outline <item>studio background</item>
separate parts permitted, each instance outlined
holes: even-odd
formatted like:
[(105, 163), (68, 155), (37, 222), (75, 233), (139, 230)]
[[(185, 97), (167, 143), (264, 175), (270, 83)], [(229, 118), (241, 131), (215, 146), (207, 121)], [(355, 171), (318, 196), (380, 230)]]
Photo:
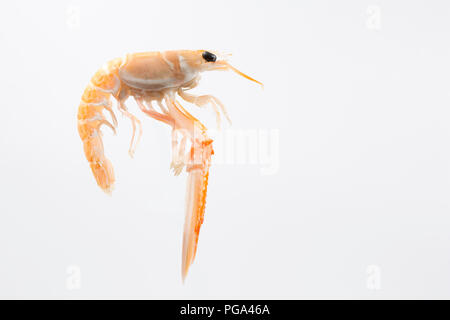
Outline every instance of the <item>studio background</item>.
[[(0, 3), (1, 78), (0, 157), (0, 298), (13, 298), (450, 298), (450, 40), (450, 4), (445, 1), (104, 1), (19, 1)], [(110, 59), (134, 52), (171, 49), (208, 49), (232, 53), (231, 64), (265, 84), (265, 90), (233, 73), (206, 73), (195, 93), (213, 94), (224, 102), (234, 123), (217, 134), (204, 223), (201, 230), (197, 257), (183, 286), (180, 273), (186, 173), (176, 178), (170, 172), (170, 128), (143, 115), (130, 98), (128, 106), (143, 122), (143, 137), (133, 160), (127, 154), (131, 133), (131, 122), (119, 115), (118, 136), (103, 128), (106, 153), (114, 165), (118, 184), (110, 198), (97, 187), (85, 157), (76, 127), (77, 110), (83, 90), (96, 70)], [(239, 147), (227, 148), (228, 135), (240, 132), (249, 135), (254, 156), (238, 161)], [(216, 127), (212, 111), (184, 104), (215, 133)]]

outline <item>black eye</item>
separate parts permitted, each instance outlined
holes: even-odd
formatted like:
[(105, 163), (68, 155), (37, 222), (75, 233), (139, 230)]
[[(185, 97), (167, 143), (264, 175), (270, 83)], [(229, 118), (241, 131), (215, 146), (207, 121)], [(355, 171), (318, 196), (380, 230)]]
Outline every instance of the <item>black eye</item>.
[(202, 53), (202, 57), (208, 62), (215, 62), (217, 58), (213, 53), (206, 51)]

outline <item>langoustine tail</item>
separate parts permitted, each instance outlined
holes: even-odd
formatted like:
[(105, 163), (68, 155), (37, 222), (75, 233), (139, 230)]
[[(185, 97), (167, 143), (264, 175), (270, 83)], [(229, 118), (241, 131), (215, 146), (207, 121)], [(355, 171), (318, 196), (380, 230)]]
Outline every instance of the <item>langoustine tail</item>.
[[(203, 142), (199, 153), (202, 158), (200, 164), (190, 164), (187, 170), (189, 173), (187, 182), (186, 197), (186, 206), (182, 254), (182, 278), (184, 282), (189, 269), (195, 258), (197, 247), (200, 229), (203, 222), (205, 207), (209, 174), (210, 160), (213, 153), (212, 144), (211, 146), (212, 140), (208, 140)], [(194, 151), (191, 151), (191, 156), (193, 159)]]
[[(117, 123), (117, 119), (111, 107), (111, 99), (119, 91), (120, 82), (117, 77), (118, 69), (121, 63), (121, 59), (116, 59), (109, 62), (107, 65), (96, 72), (82, 95), (81, 102), (78, 109), (78, 131), (83, 144), (85, 154), (97, 183), (100, 188), (107, 193), (111, 193), (115, 180), (113, 167), (111, 162), (105, 156), (102, 138), (101, 126), (105, 125), (111, 128), (115, 134)], [(110, 123), (106, 118), (104, 112), (105, 110), (110, 113), (113, 123)]]

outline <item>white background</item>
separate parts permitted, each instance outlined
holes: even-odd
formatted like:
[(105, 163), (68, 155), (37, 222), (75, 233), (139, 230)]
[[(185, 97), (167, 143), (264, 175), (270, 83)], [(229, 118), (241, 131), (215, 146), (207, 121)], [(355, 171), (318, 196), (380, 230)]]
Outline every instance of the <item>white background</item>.
[[(450, 298), (450, 3), (443, 1), (29, 1), (2, 2), (0, 6), (1, 89), (0, 143), (0, 298)], [(105, 195), (96, 185), (86, 161), (75, 124), (80, 97), (91, 76), (105, 61), (133, 52), (171, 49), (213, 49), (233, 53), (232, 64), (265, 84), (265, 90), (233, 73), (206, 73), (196, 92), (214, 94), (225, 103), (233, 120), (233, 130), (277, 131), (280, 140), (271, 151), (279, 166), (271, 175), (262, 175), (263, 164), (213, 163), (205, 219), (201, 232), (197, 257), (184, 286), (180, 274), (186, 174), (175, 178), (170, 172), (170, 129), (164, 125), (142, 115), (131, 100), (129, 106), (143, 121), (144, 135), (133, 160), (127, 154), (132, 127), (127, 119), (120, 117), (117, 137), (104, 128), (105, 149), (115, 168), (117, 184), (112, 197)], [(211, 111), (185, 105), (212, 129), (216, 128)], [(216, 144), (217, 157), (225, 151)]]

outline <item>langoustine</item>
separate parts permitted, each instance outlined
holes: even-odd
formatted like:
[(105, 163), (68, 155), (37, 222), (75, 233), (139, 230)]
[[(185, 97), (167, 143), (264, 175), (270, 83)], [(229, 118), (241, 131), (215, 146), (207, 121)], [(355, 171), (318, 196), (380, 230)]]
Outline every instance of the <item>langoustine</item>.
[[(188, 173), (185, 220), (182, 253), (182, 279), (184, 280), (195, 257), (200, 229), (204, 216), (209, 170), (213, 153), (212, 140), (207, 135), (207, 128), (176, 101), (177, 95), (187, 102), (203, 107), (210, 104), (215, 111), (218, 124), (220, 123), (221, 113), (229, 120), (225, 107), (218, 99), (210, 95), (195, 96), (185, 91), (198, 86), (201, 72), (213, 70), (231, 70), (246, 78), (262, 85), (260, 82), (244, 74), (229, 64), (225, 58), (204, 50), (182, 50), (175, 51), (136, 53), (112, 60), (95, 73), (83, 94), (78, 112), (78, 130), (84, 146), (84, 152), (99, 187), (107, 193), (111, 193), (115, 180), (114, 171), (110, 160), (105, 157), (100, 126), (106, 125), (116, 132), (117, 119), (112, 107), (111, 97), (117, 100), (117, 106), (121, 113), (132, 121), (133, 132), (129, 150), (131, 157), (142, 135), (142, 128), (140, 120), (128, 111), (125, 102), (130, 96), (135, 99), (141, 111), (150, 117), (167, 124), (172, 127), (172, 157), (171, 168), (176, 176), (185, 168)], [(104, 109), (111, 115), (112, 123), (105, 118)], [(159, 110), (155, 108), (154, 103), (158, 106)], [(191, 150), (185, 150), (189, 145)]]

